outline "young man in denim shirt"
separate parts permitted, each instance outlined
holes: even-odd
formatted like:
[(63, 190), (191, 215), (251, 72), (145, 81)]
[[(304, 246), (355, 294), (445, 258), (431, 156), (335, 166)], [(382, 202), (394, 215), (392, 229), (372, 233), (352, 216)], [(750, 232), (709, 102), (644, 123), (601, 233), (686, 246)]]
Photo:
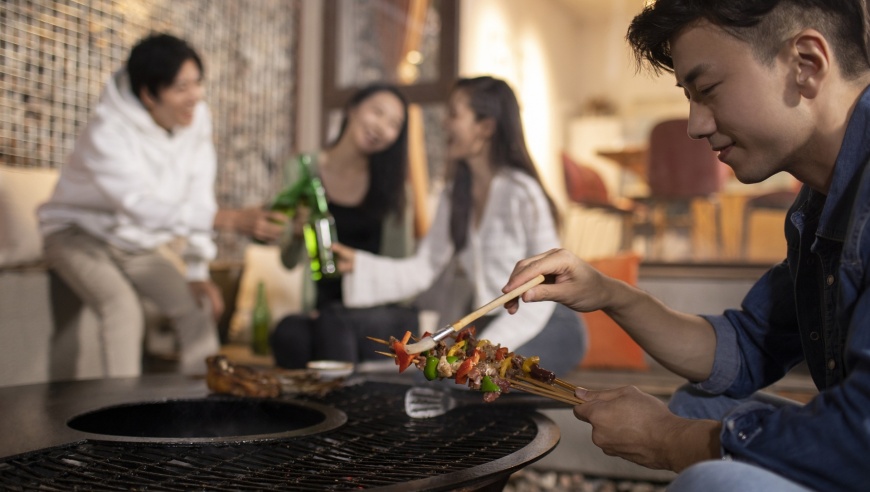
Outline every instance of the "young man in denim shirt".
[[(661, 364), (695, 384), (674, 396), (670, 411), (659, 400), (632, 387), (601, 391), (577, 391), (588, 403), (575, 408), (575, 416), (592, 424), (592, 441), (606, 452), (649, 467), (681, 472), (668, 490), (866, 490), (870, 481), (870, 231), (865, 227), (870, 219), (870, 76), (867, 8), (863, 0), (657, 0), (633, 20), (627, 37), (640, 63), (648, 63), (654, 71), (671, 71), (690, 102), (689, 137), (706, 140), (743, 183), (757, 183), (779, 172), (788, 172), (805, 184), (786, 218), (787, 259), (767, 272), (748, 293), (740, 309), (729, 310), (720, 316), (696, 316), (672, 311), (646, 293), (603, 275), (564, 250), (556, 250), (519, 262), (504, 292), (543, 272), (553, 279), (525, 293), (524, 301), (556, 300), (582, 312), (604, 309)], [(803, 407), (753, 395), (805, 359), (820, 394)], [(515, 300), (506, 307), (513, 312), (520, 306)]]

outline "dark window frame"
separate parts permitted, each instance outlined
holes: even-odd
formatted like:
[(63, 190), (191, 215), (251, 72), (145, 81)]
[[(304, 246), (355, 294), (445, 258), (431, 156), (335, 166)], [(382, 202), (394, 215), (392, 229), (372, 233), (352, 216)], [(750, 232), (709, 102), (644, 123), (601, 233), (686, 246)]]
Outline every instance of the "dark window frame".
[[(459, 0), (440, 0), (439, 5), (441, 25), (438, 67), (439, 78), (432, 82), (408, 85), (398, 85), (411, 104), (445, 103), (450, 90), (458, 76), (458, 64)], [(336, 37), (338, 17), (338, 0), (326, 0), (324, 5), (323, 46), (322, 69), (323, 78), (321, 104), (322, 123), (321, 140), (325, 138), (328, 122), (327, 116), (332, 110), (340, 109), (359, 87), (355, 86), (339, 88), (336, 82), (336, 65), (338, 45)]]

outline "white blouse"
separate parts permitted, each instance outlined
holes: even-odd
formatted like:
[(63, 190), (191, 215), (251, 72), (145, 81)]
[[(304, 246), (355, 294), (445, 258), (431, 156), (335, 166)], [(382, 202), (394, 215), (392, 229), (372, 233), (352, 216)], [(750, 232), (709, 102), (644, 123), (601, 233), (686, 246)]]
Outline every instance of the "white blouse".
[[(499, 296), (517, 262), (559, 246), (558, 234), (543, 190), (533, 178), (517, 170), (505, 170), (494, 176), (479, 227), (470, 224), (467, 246), (458, 254), (458, 260), (474, 287), (474, 306), (480, 306)], [(441, 195), (434, 220), (426, 237), (421, 240), (415, 255), (402, 259), (387, 258), (362, 251), (356, 251), (354, 271), (343, 276), (344, 304), (349, 307), (366, 307), (409, 299), (427, 289), (451, 260), (454, 250), (449, 230), (451, 200), (449, 189)], [(491, 313), (495, 318), (478, 337), (515, 350), (540, 333), (556, 307), (553, 302), (538, 302), (525, 305), (514, 315), (499, 307)]]

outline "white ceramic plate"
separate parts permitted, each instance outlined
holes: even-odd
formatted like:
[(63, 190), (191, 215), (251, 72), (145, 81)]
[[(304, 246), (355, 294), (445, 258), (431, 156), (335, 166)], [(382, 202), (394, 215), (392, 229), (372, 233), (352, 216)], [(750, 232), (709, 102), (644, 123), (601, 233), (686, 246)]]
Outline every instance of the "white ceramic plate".
[(306, 364), (308, 369), (317, 371), (323, 379), (332, 379), (346, 377), (353, 373), (354, 366), (352, 362), (324, 360), (320, 360), (316, 361), (311, 361)]

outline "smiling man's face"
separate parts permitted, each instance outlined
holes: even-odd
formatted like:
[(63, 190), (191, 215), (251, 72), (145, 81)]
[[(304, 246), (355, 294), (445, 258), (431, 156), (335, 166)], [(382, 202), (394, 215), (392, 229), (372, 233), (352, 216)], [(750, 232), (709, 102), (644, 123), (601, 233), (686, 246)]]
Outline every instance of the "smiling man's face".
[(706, 21), (700, 21), (685, 28), (671, 40), (671, 51), (677, 83), (685, 92), (690, 104), (689, 133), (692, 138), (705, 138), (715, 150), (719, 151), (719, 158), (733, 169), (737, 178), (744, 183), (759, 182), (781, 171), (788, 170), (800, 157), (809, 143), (812, 130), (811, 116), (794, 80), (796, 68), (786, 46), (768, 65), (761, 62), (749, 45)]
[(194, 60), (188, 59), (182, 65), (172, 84), (158, 90), (158, 97), (153, 97), (143, 87), (141, 99), (154, 120), (157, 124), (168, 131), (181, 127), (189, 126), (192, 122), (196, 106), (203, 97), (202, 74)]

